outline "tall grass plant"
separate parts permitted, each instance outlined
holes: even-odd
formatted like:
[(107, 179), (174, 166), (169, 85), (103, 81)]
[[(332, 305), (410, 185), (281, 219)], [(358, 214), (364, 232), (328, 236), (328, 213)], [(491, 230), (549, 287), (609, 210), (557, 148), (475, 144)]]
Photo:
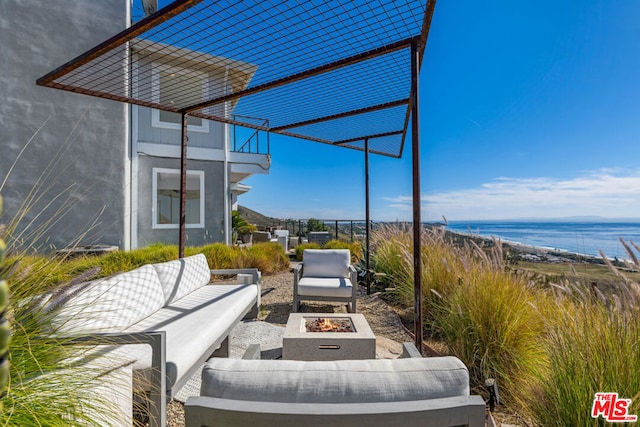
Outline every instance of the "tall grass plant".
[[(630, 413), (640, 415), (640, 285), (610, 265), (619, 280), (614, 291), (605, 292), (592, 284), (581, 283), (576, 279), (567, 279), (562, 283), (537, 283), (534, 276), (505, 269), (500, 242), (496, 240), (486, 247), (481, 247), (471, 239), (454, 243), (447, 241), (441, 230), (427, 229), (422, 234), (422, 273), (426, 332), (444, 343), (448, 351), (462, 360), (469, 367), (473, 386), (480, 386), (487, 377), (497, 378), (503, 403), (524, 417), (528, 425), (545, 426), (588, 426), (605, 425), (605, 420), (591, 418), (591, 406), (596, 392), (614, 392), (633, 401)], [(375, 234), (372, 258), (376, 271), (385, 272), (395, 300), (409, 307), (413, 305), (413, 242), (411, 228), (383, 227)], [(640, 270), (639, 257), (630, 255), (627, 267), (635, 271)], [(640, 249), (636, 244), (625, 245), (629, 252)]]
[(544, 343), (549, 358), (548, 373), (535, 382), (523, 405), (528, 411), (527, 415), (539, 426), (602, 426), (606, 424), (603, 418), (594, 419), (590, 416), (595, 392), (617, 392), (621, 398), (633, 399), (629, 414), (640, 414), (640, 332), (640, 318), (637, 314), (623, 313), (598, 302), (579, 303), (560, 301), (555, 305), (559, 315), (556, 321), (552, 322)]
[(10, 351), (10, 385), (3, 400), (4, 410), (0, 415), (0, 426), (101, 426), (116, 425), (119, 408), (115, 405), (113, 397), (106, 397), (105, 388), (116, 394), (120, 389), (118, 382), (122, 380), (106, 374), (119, 363), (115, 360), (108, 361), (100, 357), (94, 346), (88, 345), (82, 346), (72, 345), (70, 338), (66, 338), (55, 329), (52, 320), (56, 313), (44, 310), (43, 301), (35, 296), (44, 294), (50, 289), (46, 284), (31, 280), (32, 275), (56, 275), (56, 270), (61, 264), (54, 259), (48, 264), (45, 259), (31, 265), (27, 271), (18, 269), (20, 257), (14, 255), (9, 269), (4, 271), (10, 281), (11, 301), (8, 314), (14, 327)]
[[(545, 347), (549, 360), (548, 374), (533, 383), (523, 405), (528, 415), (537, 425), (544, 426), (578, 425), (583, 426), (602, 426), (607, 424), (603, 418), (592, 419), (591, 412), (595, 392), (616, 392), (620, 397), (633, 400), (628, 414), (640, 415), (640, 296), (640, 285), (616, 268), (602, 253), (601, 255), (613, 274), (618, 278), (615, 288), (604, 292), (594, 285), (574, 280), (552, 285), (551, 289), (554, 299), (552, 306), (554, 315), (549, 317)], [(628, 254), (627, 268), (632, 271), (640, 270), (640, 262), (634, 251), (640, 251), (640, 247), (633, 243), (622, 242)]]
[[(461, 245), (450, 244), (441, 229), (429, 228), (422, 230), (422, 284), (425, 334), (443, 341), (449, 352), (460, 358), (469, 368), (473, 385), (482, 384), (487, 377), (496, 378), (501, 385), (504, 398), (513, 402), (518, 399), (522, 384), (539, 375), (546, 365), (545, 352), (539, 341), (545, 332), (544, 315), (537, 305), (545, 306), (540, 294), (524, 280), (504, 271), (500, 242), (493, 242), (492, 248), (482, 248), (471, 242)], [(384, 272), (390, 281), (391, 291), (396, 300), (407, 306), (413, 306), (414, 296), (413, 255), (413, 234), (411, 228), (384, 226), (375, 235), (373, 259), (375, 271)]]

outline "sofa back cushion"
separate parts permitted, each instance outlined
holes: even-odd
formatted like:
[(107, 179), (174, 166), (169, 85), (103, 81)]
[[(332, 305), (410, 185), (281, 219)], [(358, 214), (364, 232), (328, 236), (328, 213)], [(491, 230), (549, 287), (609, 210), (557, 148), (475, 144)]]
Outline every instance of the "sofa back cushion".
[(100, 279), (73, 287), (48, 304), (47, 310), (52, 311), (53, 316), (52, 325), (56, 332), (73, 333), (119, 332), (147, 317), (164, 306), (164, 294), (155, 269), (150, 264), (128, 272), (119, 274), (108, 278)]
[(205, 365), (202, 375), (201, 395), (206, 396), (238, 400), (295, 403), (366, 403), (419, 400), (457, 396), (468, 396), (470, 392), (468, 370), (460, 360), (454, 357), (433, 357), (429, 358), (351, 360), (329, 361), (254, 360), (212, 358)]
[(165, 306), (179, 299), (197, 289), (209, 283), (211, 278), (211, 272), (206, 258), (204, 254), (198, 254), (196, 255), (158, 264), (153, 264), (158, 276), (164, 292), (165, 300)]
[(350, 264), (350, 251), (347, 249), (305, 249), (303, 255), (303, 276), (308, 277), (317, 277), (321, 278), (332, 277), (348, 277), (348, 268)]

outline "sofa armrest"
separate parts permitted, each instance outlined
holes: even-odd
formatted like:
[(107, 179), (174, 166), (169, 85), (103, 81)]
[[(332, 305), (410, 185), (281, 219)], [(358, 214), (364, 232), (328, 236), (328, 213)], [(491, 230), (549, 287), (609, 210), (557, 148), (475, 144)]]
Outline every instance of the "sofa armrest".
[(242, 359), (249, 360), (260, 360), (261, 358), (261, 349), (260, 344), (251, 344), (246, 350), (242, 357)]
[(303, 263), (301, 262), (295, 266), (293, 270), (294, 278), (294, 285), (297, 285), (298, 281), (302, 278), (303, 270)]
[(211, 275), (229, 275), (236, 276), (239, 274), (251, 274), (253, 279), (253, 283), (260, 285), (261, 283), (261, 275), (260, 271), (256, 268), (246, 268), (244, 269), (214, 269), (210, 270)]
[(237, 276), (241, 274), (250, 274), (252, 277), (252, 283), (257, 285), (256, 314), (259, 312), (261, 304), (261, 296), (262, 292), (261, 287), (261, 272), (256, 268), (246, 268), (244, 269), (214, 269), (210, 270), (211, 275), (226, 275)]
[(409, 342), (405, 342), (404, 344), (403, 342), (403, 349), (402, 353), (401, 358), (419, 358), (423, 357), (419, 350), (417, 348), (414, 343)]
[(358, 283), (357, 278), (358, 273), (357, 271), (353, 265), (349, 265), (348, 267), (349, 277), (350, 280), (354, 289), (354, 293), (357, 288)]
[(70, 337), (70, 339), (64, 341), (65, 344), (74, 345), (86, 344), (95, 345), (116, 345), (139, 344), (146, 344), (150, 346), (152, 350), (151, 371), (151, 383), (150, 398), (151, 404), (149, 409), (150, 413), (149, 422), (151, 427), (164, 427), (166, 423), (166, 331), (158, 331), (156, 332), (124, 333), (100, 333), (88, 335)]

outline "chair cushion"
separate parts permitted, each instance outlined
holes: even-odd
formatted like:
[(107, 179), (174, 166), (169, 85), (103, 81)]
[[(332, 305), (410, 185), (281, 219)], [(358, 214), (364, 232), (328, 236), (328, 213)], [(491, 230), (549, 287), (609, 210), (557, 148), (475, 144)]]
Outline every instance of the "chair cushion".
[(165, 297), (165, 304), (169, 304), (177, 300), (190, 293), (194, 290), (208, 284), (211, 278), (210, 269), (206, 258), (203, 253), (192, 256), (163, 263), (153, 264), (159, 278)]
[(329, 278), (307, 277), (306, 276), (298, 281), (298, 294), (302, 296), (338, 297), (343, 297), (348, 298), (352, 296), (353, 292), (353, 287), (351, 281), (345, 278)]
[(211, 359), (205, 364), (202, 375), (201, 396), (252, 401), (296, 403), (356, 403), (422, 400), (455, 396), (466, 396), (470, 394), (468, 370), (460, 360), (454, 357), (434, 357), (428, 358), (321, 361), (255, 360), (217, 358)]
[(150, 265), (146, 265), (137, 269), (108, 278), (93, 281), (78, 287), (55, 302), (59, 310), (52, 321), (54, 327), (58, 332), (72, 333), (119, 332), (149, 316), (165, 305), (164, 293), (155, 269)]
[(348, 277), (348, 268), (350, 264), (350, 251), (347, 249), (334, 249), (330, 250), (324, 249), (305, 249), (303, 255), (303, 276), (310, 277), (318, 277), (322, 278), (335, 277)]

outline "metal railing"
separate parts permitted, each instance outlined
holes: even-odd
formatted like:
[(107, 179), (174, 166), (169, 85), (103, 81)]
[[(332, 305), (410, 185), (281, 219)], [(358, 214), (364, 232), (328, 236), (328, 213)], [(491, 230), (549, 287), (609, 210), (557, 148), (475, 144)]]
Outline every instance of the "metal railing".
[(364, 239), (366, 231), (366, 221), (363, 219), (320, 219), (310, 218), (308, 219), (286, 219), (274, 220), (267, 228), (273, 230), (277, 229), (288, 230), (291, 236), (305, 236), (311, 231), (327, 231), (331, 237), (337, 240), (347, 240), (352, 241)]
[[(259, 154), (270, 154), (270, 132), (258, 130), (253, 130), (251, 134), (242, 142), (238, 143), (238, 139), (240, 136), (238, 130), (239, 125), (233, 124), (232, 126), (233, 138), (233, 152)], [(260, 118), (240, 115), (232, 115), (232, 119), (239, 122), (244, 121), (250, 122), (255, 125), (268, 129), (269, 127), (269, 120)], [(264, 135), (260, 138), (261, 133)]]

